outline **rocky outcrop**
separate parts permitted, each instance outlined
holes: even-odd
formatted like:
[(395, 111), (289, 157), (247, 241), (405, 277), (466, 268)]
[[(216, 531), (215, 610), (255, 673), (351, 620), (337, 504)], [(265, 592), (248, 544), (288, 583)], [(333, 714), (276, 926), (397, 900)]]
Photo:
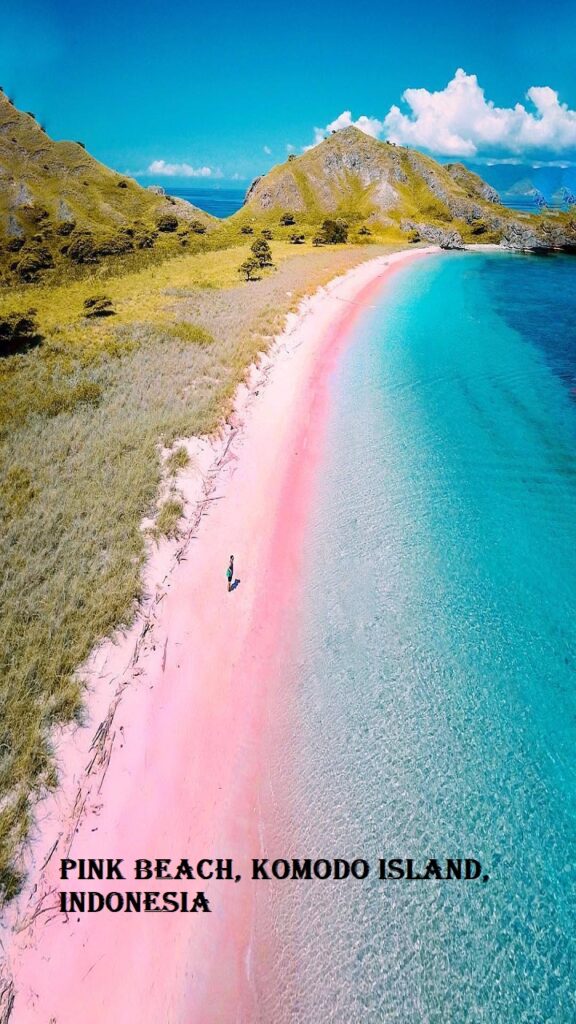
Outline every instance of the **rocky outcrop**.
[(401, 223), (401, 228), (408, 234), (413, 233), (413, 241), (423, 240), (438, 246), (443, 249), (460, 249), (464, 248), (464, 242), (460, 234), (457, 230), (449, 228), (442, 228), (428, 224), (416, 222), (404, 219)]
[(478, 198), (486, 202), (494, 204), (500, 203), (500, 198), (498, 192), (478, 175), (472, 172), (461, 163), (451, 163), (445, 165), (445, 169), (450, 175), (453, 180), (464, 189), (469, 196)]
[(537, 253), (543, 253), (555, 251), (576, 252), (576, 221), (570, 221), (566, 223), (555, 223), (543, 220), (530, 224), (526, 224), (516, 220), (506, 222), (500, 244), (504, 248), (512, 250)]

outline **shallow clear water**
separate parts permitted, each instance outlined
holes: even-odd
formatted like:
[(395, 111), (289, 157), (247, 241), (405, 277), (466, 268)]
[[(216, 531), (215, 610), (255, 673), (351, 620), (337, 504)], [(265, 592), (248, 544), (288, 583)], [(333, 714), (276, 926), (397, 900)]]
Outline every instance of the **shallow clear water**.
[(270, 786), (279, 824), (267, 847), (272, 856), (353, 857), (477, 857), (491, 877), (488, 883), (400, 882), (276, 882), (259, 894), (259, 931), (269, 960), (258, 978), (263, 1021), (351, 1024), (538, 1024), (576, 1021), (576, 900), (574, 863), (576, 811), (575, 597), (576, 406), (572, 393), (576, 366), (576, 261), (495, 254), (445, 254), (401, 270), (362, 317), (332, 382), (333, 398), (326, 457), (306, 541), (305, 568), (294, 653), (286, 669), (286, 708)]

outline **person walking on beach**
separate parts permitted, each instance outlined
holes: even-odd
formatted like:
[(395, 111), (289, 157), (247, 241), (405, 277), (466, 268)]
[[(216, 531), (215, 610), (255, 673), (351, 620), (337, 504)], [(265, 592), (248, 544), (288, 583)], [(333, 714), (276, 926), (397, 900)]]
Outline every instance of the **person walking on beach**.
[(229, 593), (232, 589), (232, 587), (234, 572), (234, 557), (235, 556), (231, 555), (229, 565), (226, 573), (228, 584), (228, 589)]

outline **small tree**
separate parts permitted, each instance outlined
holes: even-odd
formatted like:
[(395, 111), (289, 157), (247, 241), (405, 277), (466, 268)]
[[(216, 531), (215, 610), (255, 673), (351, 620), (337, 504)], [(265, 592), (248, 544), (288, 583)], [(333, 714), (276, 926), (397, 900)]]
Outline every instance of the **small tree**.
[(246, 281), (254, 280), (257, 276), (257, 272), (260, 268), (260, 265), (256, 258), (250, 257), (244, 261), (238, 269), (238, 272), (244, 275)]
[(335, 244), (347, 242), (348, 234), (348, 226), (347, 222), (341, 219), (334, 220), (327, 219), (323, 222), (321, 231), (325, 244)]
[(296, 223), (294, 214), (290, 212), (286, 212), (281, 216), (280, 221), (281, 226), (290, 226)]
[(305, 240), (305, 235), (297, 232), (293, 232), (290, 236), (289, 240), (293, 244), (303, 244)]
[(263, 237), (259, 239), (255, 240), (251, 246), (251, 251), (260, 268), (267, 267), (272, 265), (272, 253), (269, 244)]
[(172, 214), (161, 214), (157, 220), (157, 227), (160, 232), (175, 232), (178, 227), (178, 220), (176, 216)]

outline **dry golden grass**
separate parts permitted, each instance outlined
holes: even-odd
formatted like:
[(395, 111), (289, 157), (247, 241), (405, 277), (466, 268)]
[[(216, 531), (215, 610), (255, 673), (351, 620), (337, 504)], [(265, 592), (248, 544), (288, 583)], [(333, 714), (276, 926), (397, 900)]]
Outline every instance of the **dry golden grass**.
[[(254, 283), (239, 283), (237, 269), (249, 246), (197, 256), (184, 256), (121, 278), (76, 282), (65, 288), (34, 288), (0, 296), (0, 311), (35, 307), (44, 343), (24, 354), (0, 359), (0, 478), (2, 489), (0, 671), (0, 887), (8, 898), (16, 892), (20, 881), (14, 857), (28, 830), (31, 802), (37, 793), (56, 783), (50, 747), (51, 726), (81, 716), (82, 689), (76, 673), (97, 640), (130, 620), (141, 594), (141, 572), (146, 548), (140, 522), (154, 513), (161, 475), (161, 448), (179, 438), (215, 429), (248, 365), (302, 295), (363, 260), (384, 251), (378, 247), (315, 249), (272, 243), (276, 269)], [(90, 322), (83, 317), (84, 298), (102, 292), (111, 298), (118, 315)], [(169, 534), (176, 531), (182, 508), (163, 506), (157, 512), (156, 531)], [(173, 474), (184, 462), (177, 448), (167, 460), (166, 474)]]

